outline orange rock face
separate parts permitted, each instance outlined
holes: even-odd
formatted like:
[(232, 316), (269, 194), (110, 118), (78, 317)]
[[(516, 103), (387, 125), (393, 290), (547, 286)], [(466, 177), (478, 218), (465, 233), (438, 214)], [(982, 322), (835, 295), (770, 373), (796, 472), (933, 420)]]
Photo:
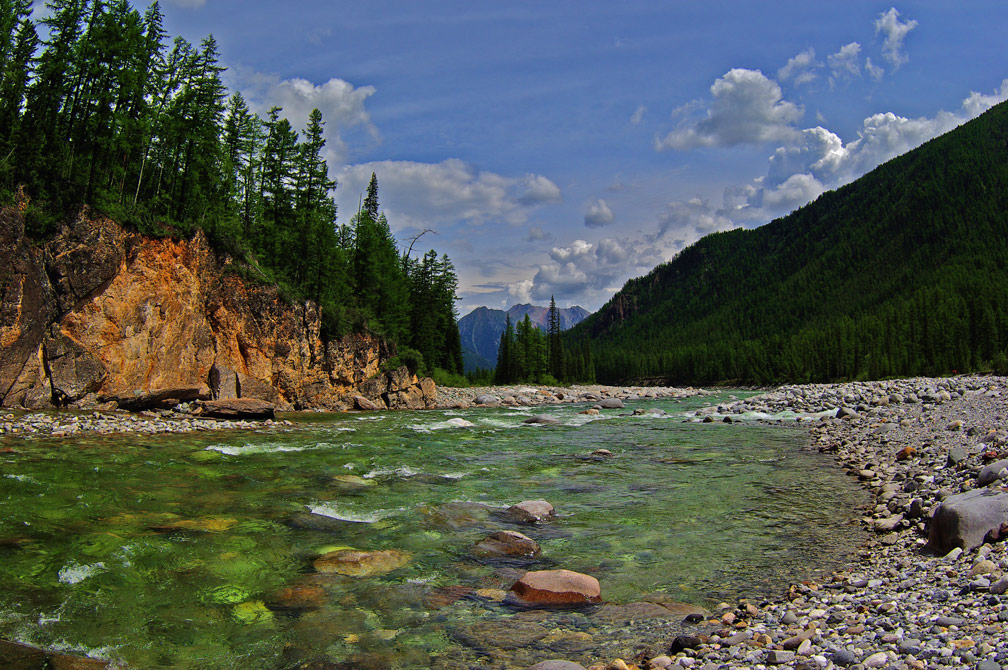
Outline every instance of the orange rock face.
[(350, 404), (359, 387), (370, 381), (379, 407), (420, 408), (434, 404), (433, 382), (406, 375), (379, 375), (381, 365), (390, 353), (382, 341), (370, 335), (351, 335), (331, 342), (321, 339), (321, 311), (312, 303), (287, 304), (273, 287), (249, 283), (229, 271), (229, 259), (220, 260), (201, 232), (189, 240), (151, 239), (126, 231), (110, 220), (81, 217), (41, 248), (25, 238), (22, 218), (10, 209), (0, 211), (0, 267), (8, 269), (0, 275), (0, 404), (7, 407), (83, 406), (105, 399), (131, 398), (176, 389), (194, 390), (202, 398), (230, 397), (252, 398), (276, 403), (278, 409), (339, 408)]
[(510, 593), (522, 604), (534, 606), (571, 606), (592, 604), (601, 602), (600, 587), (598, 580), (588, 575), (562, 569), (554, 570), (528, 572), (510, 588)]

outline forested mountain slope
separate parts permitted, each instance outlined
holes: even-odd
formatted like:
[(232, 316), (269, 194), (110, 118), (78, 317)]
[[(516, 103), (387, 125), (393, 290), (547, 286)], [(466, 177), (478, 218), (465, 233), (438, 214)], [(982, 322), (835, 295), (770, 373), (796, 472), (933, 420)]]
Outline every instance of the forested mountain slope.
[(794, 213), (754, 230), (738, 230), (708, 235), (647, 275), (630, 281), (601, 309), (566, 335), (567, 347), (590, 345), (600, 383), (652, 377), (679, 383), (810, 381), (958, 372), (1005, 366), (1008, 324), (1008, 104), (1003, 103), (963, 126), (879, 167), (849, 185), (827, 193)]
[[(550, 308), (528, 304), (516, 304), (506, 311), (484, 307), (476, 308), (458, 321), (466, 372), (474, 371), (478, 369), (493, 369), (496, 363), (501, 335), (505, 332), (507, 318), (510, 317), (512, 324), (517, 324), (528, 314), (532, 323), (542, 331), (547, 332)], [(561, 331), (569, 329), (586, 318), (590, 313), (579, 306), (557, 309), (558, 324)]]

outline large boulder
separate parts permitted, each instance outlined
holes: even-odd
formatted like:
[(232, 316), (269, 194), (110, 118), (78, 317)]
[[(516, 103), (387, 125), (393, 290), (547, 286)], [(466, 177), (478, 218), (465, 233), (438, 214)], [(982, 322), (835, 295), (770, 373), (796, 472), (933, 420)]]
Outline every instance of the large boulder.
[(229, 399), (211, 400), (200, 403), (203, 416), (226, 419), (239, 420), (258, 420), (271, 419), (275, 417), (275, 405), (268, 401), (245, 397)]
[(353, 404), (355, 409), (363, 411), (376, 411), (374, 410), (384, 409), (375, 402), (364, 396), (360, 395), (355, 395), (353, 398)]
[(139, 411), (163, 408), (170, 408), (182, 402), (187, 402), (210, 399), (210, 389), (205, 386), (163, 388), (144, 392), (140, 390), (127, 394), (101, 397), (102, 401), (115, 401), (119, 408), (131, 411)]
[(509, 588), (509, 597), (514, 603), (530, 606), (584, 606), (601, 602), (600, 586), (597, 578), (568, 570), (558, 570), (534, 571), (525, 574)]
[(539, 554), (541, 550), (539, 544), (532, 539), (519, 532), (506, 530), (493, 533), (476, 544), (473, 551), (477, 556), (491, 557), (514, 556), (533, 557)]
[(211, 367), (208, 378), (208, 383), (212, 396), (213, 400), (224, 399), (232, 399), (238, 397), (238, 380), (236, 372), (228, 367), (215, 362)]
[(625, 408), (625, 405), (621, 399), (617, 398), (607, 398), (602, 400), (597, 404), (603, 409), (621, 409)]
[(409, 370), (405, 365), (400, 367), (387, 373), (388, 383), (387, 387), (389, 392), (397, 392), (404, 391), (418, 383), (416, 376), (411, 374)]
[(990, 535), (992, 540), (1008, 534), (1008, 493), (987, 489), (978, 489), (948, 497), (936, 509), (930, 521), (928, 547), (940, 554), (944, 554), (956, 547), (961, 547), (967, 550), (977, 547)]
[(985, 486), (1000, 479), (999, 473), (1008, 467), (1008, 459), (1003, 459), (994, 462), (984, 467), (977, 476), (977, 486)]

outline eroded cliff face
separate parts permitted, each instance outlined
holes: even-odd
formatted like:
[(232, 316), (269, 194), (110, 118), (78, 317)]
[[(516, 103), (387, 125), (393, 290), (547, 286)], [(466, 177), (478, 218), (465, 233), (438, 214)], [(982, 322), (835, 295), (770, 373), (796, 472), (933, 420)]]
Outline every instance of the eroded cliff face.
[(282, 408), (340, 409), (352, 403), (354, 396), (363, 395), (381, 407), (421, 408), (433, 404), (432, 385), (402, 372), (378, 374), (389, 353), (383, 341), (370, 335), (352, 335), (328, 343), (320, 337), (321, 320), (318, 308), (310, 302), (292, 306), (282, 300), (275, 289), (252, 284), (227, 271), (200, 232), (191, 240), (150, 239), (124, 230), (111, 220), (83, 215), (42, 246), (25, 238), (23, 216), (14, 208), (0, 211), (0, 398), (4, 407), (92, 406), (112, 400), (125, 407), (207, 398), (249, 397), (272, 401)]

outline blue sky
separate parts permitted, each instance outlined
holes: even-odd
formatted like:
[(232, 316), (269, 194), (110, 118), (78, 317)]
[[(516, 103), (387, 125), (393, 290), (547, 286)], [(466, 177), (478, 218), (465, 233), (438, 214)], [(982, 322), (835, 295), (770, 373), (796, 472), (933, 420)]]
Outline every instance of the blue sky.
[(630, 277), (641, 275), (709, 231), (761, 225), (980, 113), (1008, 96), (1005, 38), (1008, 2), (704, 2), (627, 0), (619, 2), (419, 2), (415, 0), (256, 2), (248, 0), (163, 0), (167, 30), (195, 42), (212, 32), (220, 45), (228, 85), (244, 94), (260, 112), (281, 104), (297, 129), (318, 106), (327, 122), (328, 153), (342, 221), (352, 216), (372, 170), (378, 174), (381, 204), (398, 239), (405, 242), (426, 227), (437, 232), (421, 241), (451, 256), (460, 277), (460, 315), (479, 305), (500, 307), (527, 301), (598, 308)]

